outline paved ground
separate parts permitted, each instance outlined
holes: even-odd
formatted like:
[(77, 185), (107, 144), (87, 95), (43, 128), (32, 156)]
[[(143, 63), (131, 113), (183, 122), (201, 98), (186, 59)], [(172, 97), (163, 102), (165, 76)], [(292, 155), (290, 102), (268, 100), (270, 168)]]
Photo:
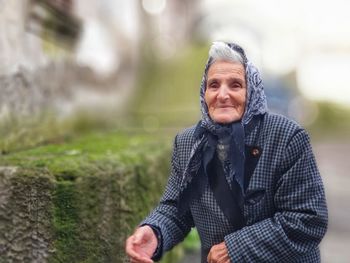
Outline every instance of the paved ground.
[[(350, 173), (350, 142), (345, 143), (327, 142), (321, 142), (314, 145), (314, 151), (325, 187), (329, 213), (329, 227), (326, 236), (321, 244), (322, 263), (346, 263), (350, 262)], [(193, 263), (200, 262), (199, 253), (186, 256), (181, 263)]]
[(324, 142), (315, 145), (314, 150), (322, 177), (325, 185), (329, 214), (329, 227), (326, 236), (321, 244), (322, 262), (329, 263), (341, 263), (350, 262), (350, 178), (350, 159), (348, 154), (350, 153), (350, 143), (331, 143)]
[(194, 252), (190, 254), (188, 254), (184, 257), (180, 263), (200, 263), (200, 252), (198, 251), (199, 252)]

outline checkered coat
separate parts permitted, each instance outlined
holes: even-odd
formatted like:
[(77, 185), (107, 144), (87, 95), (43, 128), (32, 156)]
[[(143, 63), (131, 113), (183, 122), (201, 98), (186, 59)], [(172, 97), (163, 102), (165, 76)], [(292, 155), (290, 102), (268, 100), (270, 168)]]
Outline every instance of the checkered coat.
[(252, 171), (247, 176), (249, 183), (244, 198), (244, 214), (245, 226), (238, 230), (234, 230), (220, 209), (209, 186), (205, 190), (201, 196), (190, 203), (190, 210), (183, 216), (178, 215), (176, 203), (180, 189), (182, 172), (188, 161), (194, 141), (194, 135), (195, 127), (188, 128), (175, 137), (171, 175), (160, 203), (142, 223), (157, 227), (161, 231), (162, 252), (167, 251), (183, 240), (192, 227), (196, 227), (200, 236), (202, 248), (202, 262), (206, 262), (207, 254), (212, 246), (225, 241), (231, 262), (320, 262), (320, 254), (318, 246), (327, 229), (327, 211), (324, 190), (321, 178), (318, 171), (307, 133), (296, 123), (280, 115), (266, 113), (264, 117), (259, 124), (246, 130), (245, 146), (257, 146), (261, 153), (253, 163), (246, 163), (246, 170)]

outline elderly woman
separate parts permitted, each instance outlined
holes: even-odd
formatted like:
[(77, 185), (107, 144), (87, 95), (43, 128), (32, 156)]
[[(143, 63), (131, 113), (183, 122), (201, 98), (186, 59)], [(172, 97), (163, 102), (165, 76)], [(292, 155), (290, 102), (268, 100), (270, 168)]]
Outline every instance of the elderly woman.
[(268, 113), (262, 82), (258, 71), (247, 59), (242, 47), (231, 43), (215, 42), (209, 52), (209, 57), (201, 84), (200, 95), (202, 118), (198, 124), (176, 135), (172, 159), (172, 170), (167, 186), (159, 204), (128, 239), (126, 243), (126, 252), (132, 262), (152, 262), (161, 258), (162, 254), (183, 240), (193, 226), (197, 228), (202, 244), (202, 262), (320, 262), (320, 254), (318, 246), (327, 229), (327, 210), (323, 186), (306, 131), (296, 123), (282, 116)]

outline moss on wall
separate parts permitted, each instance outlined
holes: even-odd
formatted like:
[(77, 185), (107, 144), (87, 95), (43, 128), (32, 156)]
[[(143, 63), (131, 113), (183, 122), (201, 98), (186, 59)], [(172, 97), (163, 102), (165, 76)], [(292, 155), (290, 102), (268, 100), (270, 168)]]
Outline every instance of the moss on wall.
[[(167, 179), (169, 167), (170, 147), (169, 139), (157, 137), (157, 139), (144, 135), (111, 134), (93, 134), (58, 144), (54, 144), (0, 156), (0, 246), (1, 262), (121, 262), (125, 261), (124, 248), (125, 239), (158, 201)], [(177, 258), (180, 252), (175, 250), (168, 258)]]

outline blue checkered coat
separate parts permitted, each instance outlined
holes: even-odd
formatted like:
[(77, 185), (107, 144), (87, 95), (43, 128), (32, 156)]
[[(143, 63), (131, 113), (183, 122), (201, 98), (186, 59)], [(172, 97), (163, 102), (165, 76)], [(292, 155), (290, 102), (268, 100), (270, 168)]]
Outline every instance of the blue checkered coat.
[(201, 197), (191, 202), (189, 213), (179, 217), (176, 204), (181, 184), (181, 176), (189, 158), (194, 141), (193, 135), (195, 127), (188, 128), (176, 136), (172, 160), (172, 171), (164, 193), (159, 204), (142, 223), (157, 227), (161, 231), (162, 252), (169, 250), (184, 239), (192, 227), (196, 227), (200, 236), (202, 247), (202, 262), (206, 262), (207, 254), (212, 246), (225, 241), (232, 262), (320, 262), (320, 254), (318, 246), (327, 229), (327, 211), (324, 190), (321, 178), (318, 171), (307, 133), (297, 124), (282, 116), (266, 113), (262, 122), (246, 132), (246, 146), (258, 146), (262, 151), (258, 161), (252, 172), (245, 196), (244, 207), (245, 226), (239, 230), (234, 230), (218, 206), (209, 185), (205, 190)]

